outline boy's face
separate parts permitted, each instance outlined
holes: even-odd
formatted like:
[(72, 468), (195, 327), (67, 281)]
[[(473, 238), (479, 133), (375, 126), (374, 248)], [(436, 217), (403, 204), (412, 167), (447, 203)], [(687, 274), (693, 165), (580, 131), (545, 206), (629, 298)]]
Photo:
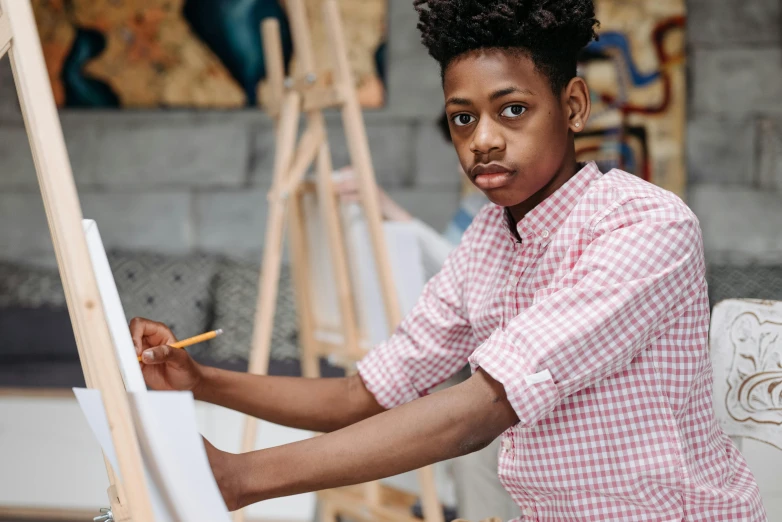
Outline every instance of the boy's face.
[[(575, 173), (575, 155), (572, 131), (583, 128), (585, 121), (579, 120), (583, 115), (574, 108), (570, 93), (573, 82), (558, 96), (552, 91), (548, 78), (537, 70), (531, 60), (520, 53), (512, 53), (500, 50), (480, 50), (460, 56), (446, 68), (443, 85), (451, 136), (463, 169), (473, 184), (485, 193), (492, 203), (509, 208), (517, 219), (560, 186)], [(522, 211), (514, 213), (514, 207), (524, 207)]]

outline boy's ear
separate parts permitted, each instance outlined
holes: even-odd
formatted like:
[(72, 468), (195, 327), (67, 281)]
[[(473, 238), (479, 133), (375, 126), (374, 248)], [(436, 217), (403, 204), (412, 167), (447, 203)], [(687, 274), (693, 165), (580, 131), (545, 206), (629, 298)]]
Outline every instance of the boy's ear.
[(575, 133), (581, 132), (586, 126), (591, 110), (591, 101), (588, 87), (585, 81), (579, 77), (573, 77), (564, 89), (562, 94), (568, 117), (568, 125), (571, 131)]

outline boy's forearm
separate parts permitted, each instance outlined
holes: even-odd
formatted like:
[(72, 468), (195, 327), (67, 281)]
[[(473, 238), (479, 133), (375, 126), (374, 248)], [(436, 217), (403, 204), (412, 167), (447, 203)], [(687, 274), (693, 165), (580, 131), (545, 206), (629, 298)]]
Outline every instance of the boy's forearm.
[(345, 378), (311, 379), (291, 377), (261, 376), (206, 367), (202, 382), (194, 392), (195, 399), (226, 407), (273, 423), (295, 428), (319, 432), (329, 432), (342, 428), (383, 411), (357, 375)]
[(241, 506), (265, 499), (365, 482), (394, 475), (478, 450), (488, 444), (518, 420), (505, 397), (503, 387), (481, 372), (465, 383), (380, 414), (335, 432), (292, 444), (232, 457), (234, 476), (242, 477), (238, 501)]

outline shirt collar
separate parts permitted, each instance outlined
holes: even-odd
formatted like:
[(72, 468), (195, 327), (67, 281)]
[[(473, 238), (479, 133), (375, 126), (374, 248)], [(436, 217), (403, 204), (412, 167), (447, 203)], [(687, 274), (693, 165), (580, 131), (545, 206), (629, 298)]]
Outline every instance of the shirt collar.
[(523, 219), (518, 222), (516, 226), (518, 233), (522, 240), (536, 237), (546, 240), (555, 233), (564, 222), (593, 181), (602, 175), (595, 162), (588, 162), (570, 179), (556, 191), (525, 215)]

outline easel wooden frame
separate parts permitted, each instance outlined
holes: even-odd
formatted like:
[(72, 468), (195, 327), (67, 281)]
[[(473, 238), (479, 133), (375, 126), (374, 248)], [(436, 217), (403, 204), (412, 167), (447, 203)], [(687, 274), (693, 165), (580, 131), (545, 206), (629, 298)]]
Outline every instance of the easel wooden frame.
[[(261, 25), (270, 94), (267, 110), (277, 123), (276, 145), (272, 187), (268, 195), (269, 209), (251, 353), (248, 371), (255, 374), (267, 374), (285, 226), (288, 220), (293, 279), (299, 316), (302, 371), (305, 377), (318, 377), (319, 371), (318, 356), (339, 356), (335, 359), (349, 365), (366, 354), (360, 344), (360, 335), (349, 274), (346, 247), (332, 180), (332, 163), (327, 141), (323, 108), (340, 108), (353, 168), (358, 182), (360, 197), (371, 240), (390, 332), (402, 319), (383, 231), (375, 178), (364, 123), (349, 64), (337, 2), (333, 0), (325, 0), (323, 16), (332, 53), (332, 86), (316, 86), (316, 72), (309, 26), (303, 0), (287, 0), (285, 4), (291, 27), (298, 70), (296, 76), (286, 79), (278, 22), (270, 18)], [(304, 181), (305, 174), (314, 161), (316, 166), (316, 187), (321, 219), (326, 229), (339, 306), (343, 344), (339, 346), (316, 341), (314, 317), (311, 306), (308, 246), (301, 197), (310, 188)], [(409, 512), (416, 497), (377, 482), (368, 484), (319, 492), (322, 522), (336, 522), (338, 515), (349, 515), (362, 520), (381, 521), (421, 521)], [(436, 492), (433, 467), (419, 469), (423, 513), (425, 522), (443, 522), (443, 514)], [(248, 417), (245, 422), (241, 452), (253, 451), (255, 445), (258, 421)], [(300, 112), (306, 113), (306, 129), (297, 143)], [(237, 511), (234, 522), (244, 522), (244, 511)]]
[(141, 454), (127, 395), (119, 369), (117, 358), (101, 301), (82, 226), (82, 213), (31, 5), (29, 0), (0, 0), (0, 58), (9, 53), (11, 65), (44, 205), (84, 375), (87, 386), (101, 391), (123, 481), (121, 485), (107, 460), (106, 465), (110, 483), (108, 493), (114, 521), (154, 521)]

